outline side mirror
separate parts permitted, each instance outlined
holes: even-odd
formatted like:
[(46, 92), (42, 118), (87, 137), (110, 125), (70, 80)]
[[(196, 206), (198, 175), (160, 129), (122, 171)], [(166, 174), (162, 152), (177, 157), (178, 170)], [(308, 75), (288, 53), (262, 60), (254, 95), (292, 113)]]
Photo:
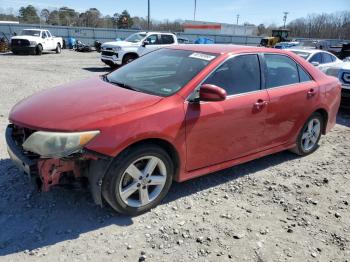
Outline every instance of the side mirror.
[(147, 40), (145, 40), (144, 42), (143, 40), (142, 46), (145, 47), (145, 46), (150, 44), (151, 43)]
[(311, 62), (312, 65), (316, 66), (316, 67), (320, 65), (320, 63), (318, 62)]
[(199, 92), (199, 100), (202, 101), (221, 101), (225, 100), (227, 95), (226, 91), (222, 88), (214, 85), (209, 84), (205, 84), (201, 86)]

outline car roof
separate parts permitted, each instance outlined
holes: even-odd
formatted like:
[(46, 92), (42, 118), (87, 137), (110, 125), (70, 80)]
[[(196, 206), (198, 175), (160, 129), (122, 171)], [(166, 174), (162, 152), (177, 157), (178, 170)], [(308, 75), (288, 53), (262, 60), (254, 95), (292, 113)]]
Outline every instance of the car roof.
[(180, 44), (181, 45), (173, 45), (165, 48), (184, 50), (207, 53), (220, 54), (238, 53), (251, 52), (270, 52), (283, 53), (283, 51), (276, 49), (262, 47), (250, 46), (237, 45), (229, 44), (188, 44), (184, 45)]
[(145, 34), (162, 34), (173, 35), (173, 33), (167, 32), (160, 32), (152, 31), (146, 32), (148, 31), (144, 31), (140, 32), (136, 32), (134, 33)]
[(298, 51), (307, 53), (312, 54), (319, 52), (321, 52), (330, 54), (334, 55), (333, 54), (324, 50), (318, 49), (309, 49), (297, 48), (293, 47), (295, 48), (290, 48), (287, 50), (292, 51)]

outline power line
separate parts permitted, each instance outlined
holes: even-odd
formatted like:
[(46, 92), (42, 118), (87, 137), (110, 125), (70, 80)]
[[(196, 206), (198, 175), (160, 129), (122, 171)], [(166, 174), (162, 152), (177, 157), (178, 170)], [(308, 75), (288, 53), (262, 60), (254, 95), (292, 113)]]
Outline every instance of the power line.
[(148, 0), (148, 11), (147, 22), (147, 26), (149, 32), (150, 29), (150, 0)]
[(197, 2), (198, 1), (194, 0), (194, 22), (196, 19), (196, 12), (197, 6)]

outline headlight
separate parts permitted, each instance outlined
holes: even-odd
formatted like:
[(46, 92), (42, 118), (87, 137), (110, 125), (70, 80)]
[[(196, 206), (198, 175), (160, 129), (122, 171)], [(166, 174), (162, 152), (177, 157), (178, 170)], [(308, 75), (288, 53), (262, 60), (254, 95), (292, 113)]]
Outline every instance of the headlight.
[(324, 72), (328, 75), (335, 77), (339, 78), (338, 77), (339, 71), (339, 68), (327, 68)]
[(121, 49), (121, 47), (119, 46), (115, 47), (113, 47), (113, 50), (116, 51), (120, 51)]
[(23, 148), (28, 151), (38, 154), (43, 157), (49, 158), (54, 157), (64, 157), (76, 152), (83, 148), (83, 147), (101, 132), (97, 131), (77, 132), (73, 133), (51, 132), (38, 131), (29, 136), (29, 137), (23, 144)]
[(36, 42), (34, 41), (30, 41), (30, 45), (36, 45)]

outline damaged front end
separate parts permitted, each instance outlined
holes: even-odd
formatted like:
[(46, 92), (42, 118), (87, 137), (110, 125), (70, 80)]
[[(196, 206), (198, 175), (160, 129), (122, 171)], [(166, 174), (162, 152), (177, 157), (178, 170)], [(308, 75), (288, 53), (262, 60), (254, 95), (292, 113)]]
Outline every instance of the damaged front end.
[[(96, 131), (76, 133), (52, 133), (37, 131), (11, 124), (6, 128), (6, 140), (10, 157), (19, 169), (24, 171), (36, 185), (41, 192), (48, 192), (53, 186), (62, 185), (83, 185), (89, 183), (94, 200), (98, 205), (102, 205), (101, 191), (102, 179), (110, 162), (109, 157), (93, 152), (85, 150), (83, 146), (96, 136)], [(29, 151), (28, 148), (34, 148)], [(33, 152), (40, 152), (40, 154)]]

